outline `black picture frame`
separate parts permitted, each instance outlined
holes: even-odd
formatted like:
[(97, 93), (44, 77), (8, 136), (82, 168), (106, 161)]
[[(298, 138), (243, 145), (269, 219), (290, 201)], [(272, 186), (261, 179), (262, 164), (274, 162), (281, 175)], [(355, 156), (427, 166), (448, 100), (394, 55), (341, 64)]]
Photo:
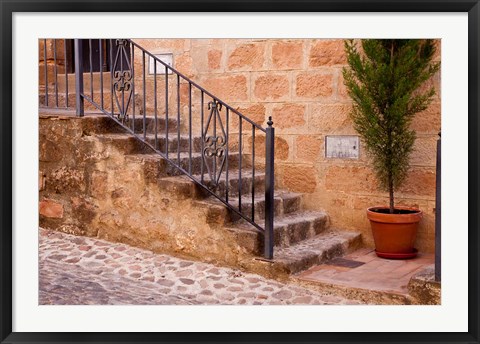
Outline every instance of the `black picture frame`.
[[(216, 0), (176, 0), (154, 1), (142, 0), (134, 2), (130, 0), (112, 1), (105, 0), (99, 1), (87, 0), (74, 2), (54, 0), (46, 1), (0, 0), (1, 20), (0, 67), (0, 160), (1, 164), (0, 203), (1, 224), (0, 237), (0, 343), (80, 343), (159, 343), (234, 342), (239, 343), (296, 342), (368, 343), (372, 342), (419, 343), (479, 343), (479, 278), (479, 193), (479, 133), (479, 82), (480, 78), (479, 61), (480, 4), (478, 0), (429, 0), (415, 1), (359, 0), (299, 0), (295, 1), (241, 0), (226, 1)], [(468, 211), (469, 215), (468, 270), (468, 332), (460, 333), (307, 333), (59, 333), (28, 333), (12, 332), (12, 236), (13, 232), (12, 213), (12, 143), (12, 15), (16, 12), (181, 12), (187, 10), (191, 12), (272, 12), (323, 12), (468, 12), (468, 136), (469, 182)]]

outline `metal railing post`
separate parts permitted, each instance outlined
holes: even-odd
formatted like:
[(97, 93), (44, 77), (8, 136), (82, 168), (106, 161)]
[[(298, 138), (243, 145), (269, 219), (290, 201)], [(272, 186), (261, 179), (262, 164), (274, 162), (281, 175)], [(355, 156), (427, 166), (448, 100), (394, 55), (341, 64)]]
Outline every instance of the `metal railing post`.
[(84, 116), (84, 109), (83, 86), (83, 65), (82, 54), (83, 56), (82, 39), (74, 39), (75, 61), (75, 78), (76, 100), (76, 116)]
[(441, 133), (439, 133), (439, 137), (437, 141), (437, 146), (436, 169), (436, 188), (435, 211), (435, 281), (441, 281)]
[(265, 232), (264, 236), (265, 240), (264, 245), (264, 257), (267, 259), (273, 259), (273, 249), (274, 237), (273, 233), (274, 217), (274, 131), (272, 117), (269, 117), (268, 126), (266, 129), (266, 161), (265, 184)]

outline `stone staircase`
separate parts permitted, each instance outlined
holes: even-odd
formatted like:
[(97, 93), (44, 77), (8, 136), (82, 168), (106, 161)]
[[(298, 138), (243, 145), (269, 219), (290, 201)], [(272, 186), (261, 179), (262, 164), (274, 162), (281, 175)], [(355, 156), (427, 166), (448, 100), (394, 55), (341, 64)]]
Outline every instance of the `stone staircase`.
[[(285, 190), (275, 190), (274, 203), (275, 216), (274, 231), (274, 259), (270, 261), (263, 260), (263, 233), (229, 209), (216, 198), (204, 190), (167, 161), (129, 133), (107, 116), (99, 114), (90, 114), (85, 117), (90, 124), (84, 126), (84, 134), (93, 135), (105, 145), (112, 146), (125, 155), (125, 161), (139, 165), (143, 171), (145, 180), (158, 185), (159, 189), (174, 193), (181, 197), (190, 198), (197, 208), (204, 209), (207, 221), (228, 231), (242, 249), (251, 257), (240, 264), (242, 268), (275, 276), (295, 274), (312, 266), (345, 254), (361, 246), (360, 234), (349, 231), (341, 231), (330, 228), (328, 215), (324, 212), (304, 209), (303, 195)], [(228, 187), (230, 203), (238, 209), (238, 193), (240, 180), (242, 189), (241, 212), (250, 216), (253, 207), (255, 221), (262, 227), (264, 223), (265, 213), (264, 191), (265, 187), (265, 175), (261, 167), (257, 167), (254, 179), (248, 164), (239, 177), (238, 165), (239, 153), (230, 151), (229, 156), (229, 176), (227, 185), (225, 171), (221, 176), (218, 186), (212, 191), (223, 197)], [(201, 180), (201, 136), (192, 137), (191, 165), (189, 161), (190, 142), (188, 136), (181, 135), (178, 141), (176, 119), (168, 119), (169, 136), (168, 140), (169, 158), (176, 162), (180, 151), (180, 164), (186, 171), (190, 169), (194, 179)], [(136, 117), (135, 130), (141, 137), (145, 136), (148, 142), (154, 144), (154, 118), (146, 116), (146, 131), (144, 135), (142, 119)], [(157, 137), (158, 147), (165, 152), (166, 136), (159, 133)], [(163, 116), (159, 116), (157, 126), (160, 132), (164, 133), (165, 123)], [(255, 184), (255, 193), (252, 200), (252, 183)], [(207, 183), (208, 175), (205, 170), (204, 178)], [(244, 161), (249, 162), (246, 155)]]

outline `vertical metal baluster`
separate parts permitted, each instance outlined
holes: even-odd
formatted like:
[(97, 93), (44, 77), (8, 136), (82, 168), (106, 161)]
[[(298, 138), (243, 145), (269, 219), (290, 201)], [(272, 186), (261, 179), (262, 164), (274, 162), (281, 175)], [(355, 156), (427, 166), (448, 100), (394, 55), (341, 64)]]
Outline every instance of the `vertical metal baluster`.
[(239, 192), (238, 199), (238, 208), (240, 213), (242, 213), (241, 206), (241, 200), (242, 176), (242, 119), (239, 115), (239, 173), (238, 178), (239, 176), (238, 183), (238, 194)]
[(92, 43), (92, 39), (89, 39), (89, 57), (90, 75), (90, 82), (91, 100), (93, 101), (94, 97), (93, 99), (93, 60)]
[(180, 77), (177, 73), (177, 157), (179, 166), (181, 166), (180, 155)]
[[(217, 113), (219, 104), (217, 103), (215, 99), (213, 99), (212, 111), (214, 111), (213, 118), (213, 140), (217, 139), (216, 129), (216, 125)], [(213, 142), (215, 151), (213, 157), (213, 176), (216, 180), (217, 157), (216, 154), (217, 142), (215, 141)]]
[(441, 281), (441, 132), (438, 133), (439, 137), (437, 141), (436, 170), (436, 183), (435, 206), (435, 281)]
[(142, 51), (142, 63), (143, 69), (142, 67), (143, 73), (143, 131), (144, 141), (146, 138), (146, 82), (145, 59), (145, 51)]
[(48, 96), (49, 98), (48, 91), (48, 72), (47, 53), (47, 39), (44, 39), (44, 69), (45, 87), (45, 104), (48, 108)]
[(201, 182), (203, 185), (204, 181), (204, 93), (202, 89), (201, 94), (201, 157)]
[(266, 154), (265, 193), (265, 211), (264, 254), (265, 259), (273, 259), (273, 241), (274, 211), (274, 131), (272, 117), (269, 117), (268, 126), (266, 129)]
[[(155, 149), (158, 149), (158, 140), (157, 113), (157, 62), (154, 58), (154, 113), (155, 133)], [(168, 154), (167, 152), (167, 156), (168, 158)]]
[(83, 66), (82, 62), (83, 52), (83, 42), (79, 38), (74, 40), (75, 47), (74, 45), (75, 53), (75, 79), (76, 101), (76, 115), (81, 117), (84, 116), (84, 106), (83, 83)]
[(56, 45), (57, 47), (56, 41), (58, 40), (54, 39), (53, 41), (54, 63), (54, 69), (55, 81), (55, 85), (54, 87), (55, 91), (56, 107), (58, 107), (58, 81), (57, 58), (57, 52)]
[[(165, 68), (165, 125), (166, 133), (165, 137), (166, 137), (165, 141), (166, 151), (166, 156), (168, 160), (169, 143), (168, 140), (169, 140), (168, 135), (168, 129), (169, 131), (168, 124), (168, 69), (166, 65)], [(155, 60), (155, 64), (156, 66), (156, 62)]]
[(252, 203), (251, 207), (252, 217), (252, 221), (256, 220), (254, 216), (255, 212), (255, 208), (254, 210), (255, 204), (255, 197), (254, 199), (255, 193), (255, 127), (252, 123), (252, 191), (251, 189), (252, 195)]
[(192, 85), (189, 81), (189, 173), (191, 176), (192, 172), (192, 124)]
[(69, 102), (69, 98), (68, 100), (69, 95), (68, 86), (68, 66), (67, 51), (66, 44), (67, 46), (67, 41), (68, 40), (64, 39), (64, 59), (65, 77), (65, 91), (66, 95), (65, 96), (65, 107), (68, 108)]
[(115, 67), (113, 63), (113, 41), (114, 40), (110, 39), (110, 65), (111, 83), (110, 81), (111, 87), (111, 115), (114, 116), (114, 76), (115, 70), (114, 72)]
[(226, 111), (226, 172), (226, 180), (225, 185), (226, 185), (225, 189), (226, 201), (228, 203), (229, 180), (229, 109), (227, 106)]
[[(121, 91), (122, 93), (122, 102), (121, 117), (124, 118), (125, 118), (126, 114), (125, 109), (125, 89), (123, 86)], [(120, 60), (120, 74), (123, 75), (124, 68), (123, 63), (123, 56), (124, 56), (121, 51), (119, 54)], [(126, 42), (122, 43), (125, 44), (125, 43)], [(119, 49), (121, 49), (120, 46)]]
[(135, 133), (135, 85), (135, 77), (134, 58), (134, 46), (135, 45), (131, 44), (131, 58), (130, 63), (132, 71), (132, 86), (131, 101), (133, 101), (132, 108), (132, 131)]
[(100, 78), (100, 102), (101, 108), (103, 111), (104, 107), (104, 103), (103, 88), (103, 54), (102, 43), (102, 39), (99, 39), (99, 58)]

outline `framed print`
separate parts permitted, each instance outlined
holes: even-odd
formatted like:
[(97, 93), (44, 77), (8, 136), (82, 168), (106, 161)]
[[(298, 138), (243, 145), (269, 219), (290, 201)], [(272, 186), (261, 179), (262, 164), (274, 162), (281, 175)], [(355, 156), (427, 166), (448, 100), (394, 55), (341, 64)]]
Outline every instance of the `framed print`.
[[(478, 233), (478, 99), (479, 1), (398, 3), (389, 1), (242, 2), (84, 2), (1, 1), (2, 25), (1, 52), (2, 168), (1, 294), (0, 342), (344, 342), (479, 342)], [(408, 217), (409, 228), (399, 219), (382, 230), (376, 227), (394, 215)], [(394, 232), (399, 221), (405, 228)]]

